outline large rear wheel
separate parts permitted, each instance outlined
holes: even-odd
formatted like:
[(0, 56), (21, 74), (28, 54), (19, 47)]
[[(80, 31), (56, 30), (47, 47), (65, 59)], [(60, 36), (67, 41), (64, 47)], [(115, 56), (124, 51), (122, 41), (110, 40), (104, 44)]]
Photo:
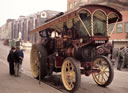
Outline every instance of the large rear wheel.
[(78, 62), (74, 59), (70, 57), (71, 58), (66, 58), (63, 63), (61, 70), (61, 75), (63, 84), (66, 90), (70, 92), (75, 92), (80, 86), (81, 80), (81, 76)]
[(42, 79), (47, 75), (46, 64), (47, 58), (47, 54), (46, 50), (43, 45), (39, 44), (35, 44), (37, 45), (33, 45), (31, 50), (30, 63), (33, 77), (37, 79), (39, 79), (39, 72), (41, 76), (41, 80)]
[(106, 87), (107, 86), (112, 82), (114, 75), (113, 67), (110, 61), (107, 57), (103, 56), (99, 57), (94, 61), (94, 62), (93, 66), (94, 68), (99, 70), (99, 72), (96, 72), (92, 74), (94, 80), (99, 86)]

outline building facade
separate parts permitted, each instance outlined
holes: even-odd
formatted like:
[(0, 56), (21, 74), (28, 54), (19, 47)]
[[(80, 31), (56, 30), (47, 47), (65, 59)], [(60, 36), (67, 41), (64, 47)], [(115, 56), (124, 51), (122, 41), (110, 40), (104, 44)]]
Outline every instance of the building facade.
[(67, 10), (71, 10), (80, 6), (80, 5), (89, 4), (97, 4), (106, 5), (114, 8), (120, 11), (123, 17), (123, 20), (122, 21), (117, 23), (118, 24), (110, 24), (109, 27), (110, 34), (111, 32), (112, 34), (110, 37), (110, 41), (114, 41), (114, 47), (117, 47), (128, 46), (128, 17), (127, 19), (128, 15), (128, 0), (67, 0)]
[(6, 25), (5, 23), (2, 27), (1, 25), (0, 34), (0, 39), (11, 39), (12, 37), (12, 32), (13, 28), (12, 27), (14, 19), (9, 19), (6, 21)]
[(10, 19), (7, 20), (6, 25), (5, 23), (2, 27), (1, 25), (0, 34), (0, 39), (16, 40), (22, 40), (24, 42), (37, 43), (41, 40), (40, 39), (39, 33), (35, 33), (32, 35), (30, 35), (30, 31), (31, 31), (41, 25), (48, 19), (54, 16), (60, 12), (48, 10), (43, 10), (45, 11), (38, 12), (34, 14), (32, 14), (29, 16), (21, 16), (17, 19), (14, 20)]

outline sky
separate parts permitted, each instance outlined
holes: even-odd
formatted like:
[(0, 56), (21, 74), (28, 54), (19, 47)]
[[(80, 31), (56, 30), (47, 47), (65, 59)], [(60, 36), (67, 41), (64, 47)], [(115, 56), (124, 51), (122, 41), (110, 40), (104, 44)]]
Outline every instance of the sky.
[(20, 16), (22, 15), (24, 16), (28, 16), (28, 15), (36, 13), (40, 11), (46, 10), (50, 10), (61, 11), (63, 12), (67, 10), (67, 0), (0, 0), (0, 26), (1, 26), (6, 23), (6, 20), (10, 18), (12, 19), (16, 19)]

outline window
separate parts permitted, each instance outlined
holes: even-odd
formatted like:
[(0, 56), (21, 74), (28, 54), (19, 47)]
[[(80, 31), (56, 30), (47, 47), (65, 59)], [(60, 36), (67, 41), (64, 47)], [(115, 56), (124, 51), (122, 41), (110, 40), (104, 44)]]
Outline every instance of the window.
[(118, 23), (116, 27), (116, 32), (122, 32), (124, 30), (122, 29), (123, 27), (122, 23)]
[(88, 2), (88, 0), (82, 0), (80, 1), (87, 2)]
[(107, 28), (106, 25), (107, 27), (106, 22), (106, 15), (104, 14), (105, 13), (100, 10), (98, 10), (94, 13), (93, 20), (93, 27), (94, 35), (106, 35), (106, 31), (107, 33), (106, 28)]
[(72, 3), (69, 4), (69, 9), (72, 9), (73, 5), (72, 7)]
[(35, 19), (35, 29), (37, 27), (38, 23), (37, 24), (37, 19)]
[[(79, 15), (83, 23), (85, 24), (83, 25), (80, 21), (76, 23), (77, 30), (79, 35), (80, 35), (80, 37), (85, 37), (85, 36), (88, 36), (89, 34), (91, 34), (91, 17), (90, 17), (90, 13), (88, 11), (85, 10), (82, 10), (79, 12)], [(85, 26), (85, 27), (84, 27)]]
[(22, 24), (22, 40), (24, 40), (24, 21)]
[(128, 22), (126, 22), (125, 25), (125, 32), (128, 32)]
[(90, 3), (93, 3), (97, 1), (98, 0), (89, 0)]
[(97, 0), (92, 0), (90, 1), (95, 2)]
[(28, 21), (28, 31), (27, 36), (28, 34), (27, 38), (28, 36), (27, 40), (29, 41), (30, 40), (29, 36), (30, 28), (30, 21)]
[(77, 4), (76, 0), (75, 2), (74, 0), (74, 6), (78, 5)]

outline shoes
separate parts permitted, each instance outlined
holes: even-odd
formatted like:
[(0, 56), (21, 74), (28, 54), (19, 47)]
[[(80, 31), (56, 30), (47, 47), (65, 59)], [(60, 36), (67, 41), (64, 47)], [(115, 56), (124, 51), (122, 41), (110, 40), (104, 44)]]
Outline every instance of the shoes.
[(10, 73), (10, 75), (16, 75), (14, 73)]
[(117, 68), (117, 70), (121, 70), (121, 68)]
[(15, 75), (15, 77), (20, 77), (20, 75)]

